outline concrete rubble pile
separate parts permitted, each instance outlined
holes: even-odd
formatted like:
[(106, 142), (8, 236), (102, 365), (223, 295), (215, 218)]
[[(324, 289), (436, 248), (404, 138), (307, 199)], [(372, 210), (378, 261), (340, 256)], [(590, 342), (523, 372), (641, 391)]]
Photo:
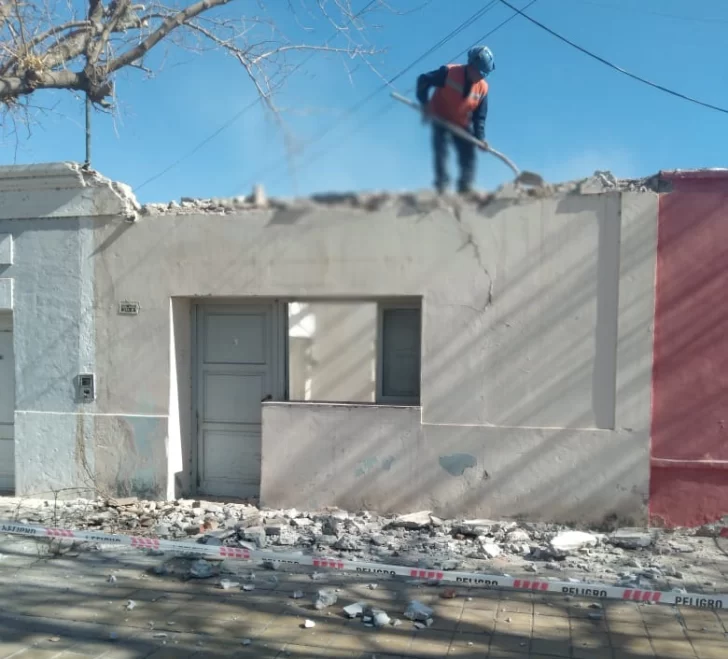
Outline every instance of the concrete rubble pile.
[(397, 193), (386, 191), (317, 194), (306, 198), (278, 199), (267, 197), (262, 186), (256, 186), (251, 195), (225, 198), (201, 198), (183, 197), (179, 202), (151, 203), (140, 207), (141, 215), (151, 216), (169, 213), (180, 214), (226, 214), (265, 210), (302, 212), (325, 208), (370, 212), (374, 212), (397, 206), (404, 206), (421, 211), (465, 201), (482, 207), (498, 200), (523, 200), (536, 199), (558, 194), (597, 194), (615, 191), (644, 192), (659, 192), (664, 190), (666, 184), (658, 175), (637, 179), (618, 179), (610, 171), (596, 171), (592, 176), (582, 179), (551, 184), (541, 187), (532, 187), (510, 182), (502, 185), (493, 191), (472, 192), (466, 199), (459, 196), (439, 196), (430, 190)]
[[(284, 553), (313, 553), (326, 556), (422, 568), (530, 576), (538, 572), (542, 578), (598, 582), (626, 586), (667, 589), (692, 585), (711, 587), (710, 581), (688, 585), (685, 574), (702, 562), (707, 564), (724, 556), (714, 540), (721, 524), (690, 531), (624, 528), (602, 533), (570, 529), (555, 524), (487, 520), (441, 519), (427, 511), (395, 516), (384, 516), (366, 511), (354, 513), (336, 509), (311, 512), (259, 509), (253, 505), (181, 499), (167, 502), (142, 501), (133, 498), (120, 500), (91, 500), (53, 501), (0, 499), (0, 518), (63, 528), (91, 529), (109, 533), (148, 536), (217, 545), (263, 548)], [(203, 567), (197, 566), (200, 578), (210, 576)]]

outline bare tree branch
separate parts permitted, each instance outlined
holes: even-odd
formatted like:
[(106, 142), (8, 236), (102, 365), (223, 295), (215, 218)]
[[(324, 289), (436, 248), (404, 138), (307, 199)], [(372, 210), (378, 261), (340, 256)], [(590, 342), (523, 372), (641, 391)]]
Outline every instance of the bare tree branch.
[[(266, 0), (257, 0), (257, 14), (241, 14), (224, 8), (236, 2), (245, 12), (253, 4), (242, 0), (150, 0), (145, 4), (135, 4), (138, 0), (88, 0), (82, 4), (71, 0), (0, 0), (0, 112), (17, 112), (20, 122), (26, 120), (21, 111), (22, 101), (42, 90), (62, 90), (89, 99), (100, 109), (117, 109), (114, 82), (120, 71), (143, 72), (148, 78), (160, 70), (159, 59), (150, 67), (145, 55), (162, 50), (161, 62), (165, 62), (168, 48), (182, 48), (198, 54), (215, 49), (227, 52), (239, 62), (249, 80), (268, 108), (277, 114), (273, 96), (294, 69), (294, 62), (305, 55), (332, 54), (341, 57), (343, 62), (368, 57), (377, 52), (364, 36), (361, 12), (354, 13), (350, 0), (299, 0), (280, 7), (279, 0), (268, 0), (275, 12), (291, 11), (297, 21), (301, 9), (314, 21), (335, 28), (335, 33), (327, 40), (311, 36), (312, 27), (292, 27), (300, 36), (295, 40), (285, 34), (277, 14), (269, 14)], [(370, 11), (380, 2), (365, 5)]]
[(180, 12), (167, 18), (162, 25), (141, 43), (137, 46), (110, 63), (107, 68), (112, 72), (137, 60), (173, 31), (186, 23), (198, 15), (215, 7), (227, 4), (233, 0), (201, 0)]

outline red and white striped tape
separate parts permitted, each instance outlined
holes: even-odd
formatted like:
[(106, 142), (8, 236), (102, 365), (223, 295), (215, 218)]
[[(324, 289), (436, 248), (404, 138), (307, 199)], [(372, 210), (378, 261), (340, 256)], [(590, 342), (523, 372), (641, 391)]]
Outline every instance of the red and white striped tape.
[(548, 593), (586, 597), (605, 600), (621, 600), (645, 603), (666, 604), (705, 609), (728, 609), (728, 594), (709, 595), (674, 591), (655, 591), (587, 583), (537, 579), (533, 580), (488, 574), (424, 569), (395, 565), (310, 556), (299, 554), (181, 542), (161, 539), (109, 534), (78, 530), (58, 529), (0, 520), (0, 533), (33, 537), (70, 539), (143, 549), (160, 550), (219, 560), (259, 560), (376, 575), (402, 576), (470, 587), (475, 586), (488, 588)]

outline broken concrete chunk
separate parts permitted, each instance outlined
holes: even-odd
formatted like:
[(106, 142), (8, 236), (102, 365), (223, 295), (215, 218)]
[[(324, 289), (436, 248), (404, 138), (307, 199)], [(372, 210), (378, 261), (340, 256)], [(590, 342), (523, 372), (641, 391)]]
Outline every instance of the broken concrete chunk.
[(237, 588), (241, 585), (239, 582), (228, 580), (230, 579), (222, 579), (220, 582), (220, 587), (224, 590), (229, 590)]
[(295, 527), (300, 528), (305, 528), (310, 526), (315, 522), (309, 518), (301, 517), (303, 518), (296, 518), (291, 520), (291, 524)]
[(505, 540), (509, 543), (519, 544), (528, 543), (531, 541), (529, 534), (525, 531), (521, 529), (516, 529), (507, 533)]
[(350, 618), (355, 618), (359, 616), (363, 615), (364, 607), (363, 602), (358, 602), (349, 605), (343, 608), (344, 613)]
[(267, 541), (267, 536), (265, 528), (258, 526), (253, 526), (239, 531), (239, 535), (241, 535), (242, 539), (255, 543), (257, 547), (261, 548), (265, 546)]
[(344, 551), (356, 551), (360, 550), (361, 546), (360, 540), (355, 537), (349, 534), (345, 534), (335, 542), (332, 546), (336, 549)]
[(304, 628), (311, 628), (315, 627), (315, 622), (309, 619), (308, 619), (304, 621)]
[(576, 551), (584, 547), (592, 547), (596, 545), (598, 540), (595, 536), (589, 533), (580, 531), (566, 531), (559, 534), (550, 540), (550, 548), (557, 553), (561, 554)]
[(115, 507), (124, 507), (133, 506), (139, 503), (139, 499), (136, 497), (129, 497), (125, 498), (112, 499), (108, 501), (108, 505)]
[(488, 534), (498, 526), (498, 523), (487, 519), (474, 519), (472, 520), (464, 520), (454, 523), (452, 529), (452, 533), (455, 535), (459, 534), (464, 536), (477, 537)]
[(387, 525), (388, 528), (402, 528), (414, 530), (426, 528), (430, 526), (432, 522), (431, 517), (431, 511), (421, 511), (398, 516)]
[(299, 539), (299, 535), (290, 528), (282, 528), (276, 539), (275, 544), (283, 546), (293, 546), (297, 543)]
[(280, 535), (283, 529), (287, 529), (290, 525), (290, 522), (288, 520), (280, 518), (274, 518), (266, 521), (265, 526), (265, 531), (268, 536), (275, 536)]
[(634, 529), (626, 528), (615, 531), (609, 538), (609, 542), (617, 546), (628, 549), (637, 549), (649, 547), (655, 542), (657, 532), (648, 532), (641, 529)]
[(192, 564), (189, 573), (192, 578), (206, 579), (212, 576), (214, 571), (212, 565), (204, 559), (199, 559)]
[(487, 557), (491, 558), (495, 558), (501, 554), (502, 552), (501, 548), (497, 545), (491, 542), (481, 542), (481, 550)]
[(390, 618), (386, 612), (380, 609), (372, 609), (372, 616), (373, 622), (375, 626), (380, 628), (385, 626), (390, 623)]
[(433, 610), (415, 599), (409, 602), (404, 614), (407, 619), (415, 621), (425, 621), (432, 616)]
[(314, 607), (319, 610), (332, 606), (338, 601), (338, 595), (334, 591), (322, 589), (318, 591), (314, 597)]
[(430, 514), (430, 518), (431, 524), (434, 528), (438, 528), (443, 526), (444, 524), (444, 520), (434, 515)]
[(695, 550), (695, 548), (689, 545), (685, 544), (670, 542), (670, 548), (676, 553), (693, 553)]
[(301, 599), (305, 596), (304, 595), (303, 591), (297, 590), (292, 593), (291, 598), (295, 600), (296, 599)]

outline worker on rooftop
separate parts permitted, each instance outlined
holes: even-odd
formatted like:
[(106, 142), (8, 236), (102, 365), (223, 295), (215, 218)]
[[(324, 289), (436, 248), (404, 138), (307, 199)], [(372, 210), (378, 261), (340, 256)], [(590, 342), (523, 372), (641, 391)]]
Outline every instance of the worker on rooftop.
[[(472, 134), (479, 140), (484, 140), (488, 101), (488, 84), (485, 79), (495, 68), (493, 55), (489, 48), (481, 46), (469, 49), (467, 65), (447, 65), (418, 77), (417, 84), (417, 97), (422, 106), (425, 115), (438, 117), (467, 130), (472, 121)], [(476, 154), (474, 144), (451, 133), (439, 123), (433, 121), (433, 142), (435, 179), (434, 183), (438, 193), (443, 193), (447, 188), (449, 181), (446, 164), (448, 135), (452, 138), (457, 152), (461, 175), (458, 184), (458, 192), (465, 194), (471, 191), (475, 175)], [(430, 101), (428, 97), (431, 86), (437, 88)], [(484, 142), (483, 149), (488, 147)]]

